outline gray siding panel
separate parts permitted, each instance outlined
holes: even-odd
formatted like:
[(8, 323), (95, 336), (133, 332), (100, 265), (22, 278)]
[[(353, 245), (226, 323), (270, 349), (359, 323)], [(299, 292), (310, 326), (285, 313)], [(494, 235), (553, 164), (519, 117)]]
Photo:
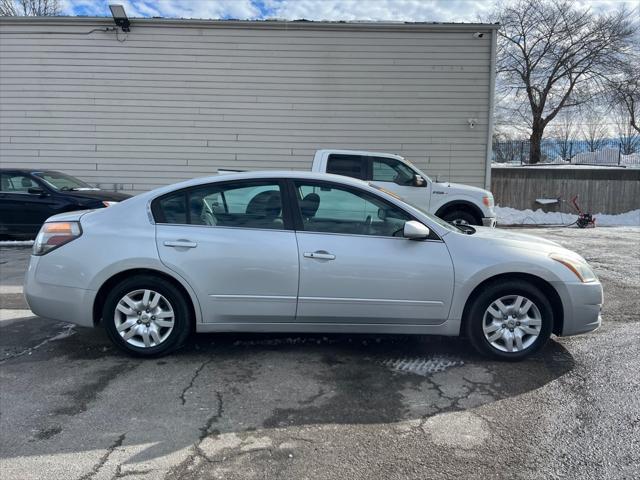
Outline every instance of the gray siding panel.
[[(128, 36), (102, 32), (82, 33), (109, 24), (95, 19), (36, 22), (0, 20), (0, 160), (3, 166), (60, 169), (105, 187), (141, 191), (188, 178), (215, 173), (219, 167), (242, 169), (309, 169), (314, 151), (320, 148), (350, 148), (401, 153), (431, 175), (480, 186), (484, 186), (490, 97), (491, 33), (486, 26), (484, 39), (474, 39), (472, 29), (460, 27), (358, 26), (321, 27), (313, 24), (233, 25), (147, 21), (134, 24)], [(476, 128), (469, 129), (469, 118), (477, 119)]]

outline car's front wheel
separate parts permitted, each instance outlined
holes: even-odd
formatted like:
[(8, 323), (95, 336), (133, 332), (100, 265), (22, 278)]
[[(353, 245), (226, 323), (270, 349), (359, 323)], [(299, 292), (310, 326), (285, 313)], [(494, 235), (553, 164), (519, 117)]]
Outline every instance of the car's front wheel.
[(446, 221), (452, 224), (457, 226), (472, 225), (482, 225), (481, 220), (477, 219), (475, 215), (465, 210), (455, 210), (445, 213), (442, 218)]
[(468, 337), (475, 349), (482, 354), (504, 360), (520, 360), (539, 350), (549, 339), (553, 326), (553, 310), (548, 299), (541, 290), (529, 282), (518, 280), (511, 280), (489, 284), (474, 300), (466, 312), (465, 323)]
[(190, 331), (190, 311), (182, 292), (171, 283), (162, 278), (149, 275), (139, 275), (125, 280), (116, 285), (107, 296), (103, 310), (102, 321), (110, 338), (117, 347), (132, 355), (147, 357), (157, 357), (168, 353), (180, 347), (186, 340)]

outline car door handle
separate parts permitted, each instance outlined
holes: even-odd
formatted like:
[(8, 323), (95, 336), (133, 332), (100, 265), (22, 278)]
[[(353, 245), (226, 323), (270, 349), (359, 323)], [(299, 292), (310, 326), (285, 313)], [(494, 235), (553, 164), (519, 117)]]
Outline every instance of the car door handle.
[(186, 240), (178, 240), (176, 241), (164, 241), (163, 244), (168, 247), (185, 248), (193, 248), (197, 247), (197, 243)]
[(337, 257), (336, 256), (327, 252), (323, 250), (318, 250), (320, 251), (312, 252), (306, 252), (302, 255), (306, 258), (318, 259), (327, 260), (333, 260)]

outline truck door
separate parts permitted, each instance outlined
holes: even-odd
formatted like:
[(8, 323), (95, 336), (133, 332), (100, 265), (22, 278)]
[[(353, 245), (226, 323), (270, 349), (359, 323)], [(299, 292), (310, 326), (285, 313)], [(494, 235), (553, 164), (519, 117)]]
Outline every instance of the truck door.
[(397, 194), (410, 204), (420, 207), (424, 210), (429, 211), (431, 195), (431, 185), (429, 181), (421, 176), (406, 164), (394, 158), (371, 156), (369, 160), (370, 167), (369, 168), (370, 175), (368, 179), (378, 186)]

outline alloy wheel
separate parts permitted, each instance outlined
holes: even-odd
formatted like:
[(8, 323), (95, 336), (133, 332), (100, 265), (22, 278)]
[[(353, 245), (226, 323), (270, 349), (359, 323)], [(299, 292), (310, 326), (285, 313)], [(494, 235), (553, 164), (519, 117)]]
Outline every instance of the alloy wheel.
[(169, 337), (174, 328), (175, 316), (173, 308), (169, 301), (161, 294), (153, 290), (147, 289), (139, 289), (126, 294), (118, 302), (114, 314), (114, 322), (118, 333), (128, 344), (140, 348), (149, 348), (159, 346)]
[(540, 335), (542, 327), (542, 316), (538, 307), (529, 299), (520, 295), (507, 295), (493, 301), (485, 311), (482, 325), (485, 338), (493, 348), (503, 352), (518, 352), (523, 351), (530, 347)]

